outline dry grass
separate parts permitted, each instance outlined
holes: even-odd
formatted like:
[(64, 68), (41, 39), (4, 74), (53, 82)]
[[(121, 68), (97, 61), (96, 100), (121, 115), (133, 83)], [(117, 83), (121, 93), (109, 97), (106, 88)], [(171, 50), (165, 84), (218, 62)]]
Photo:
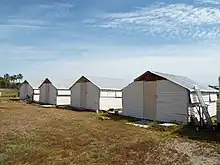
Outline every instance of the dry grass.
[(7, 101), (5, 100), (0, 102), (0, 164), (10, 164), (17, 165), (29, 164), (33, 165), (46, 164), (68, 164), (87, 165), (97, 164), (110, 165), (125, 164), (129, 165), (158, 164), (162, 165), (179, 164), (194, 164), (198, 163), (207, 164), (217, 164), (220, 153), (218, 150), (220, 146), (219, 142), (195, 141), (179, 137), (173, 130), (144, 129), (126, 125), (123, 119), (117, 120), (99, 120), (97, 114), (90, 112), (79, 112), (57, 109), (46, 109), (18, 102)]
[[(14, 89), (0, 89), (0, 91), (3, 97), (18, 97), (18, 90)], [(0, 96), (0, 98), (1, 98), (1, 97)]]

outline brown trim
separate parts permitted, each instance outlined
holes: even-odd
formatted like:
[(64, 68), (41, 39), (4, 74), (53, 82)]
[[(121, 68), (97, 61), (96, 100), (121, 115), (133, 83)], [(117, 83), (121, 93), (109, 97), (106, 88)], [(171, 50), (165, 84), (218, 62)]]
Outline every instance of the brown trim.
[(26, 80), (21, 84), (29, 84), (27, 80)]
[(71, 90), (74, 85), (78, 83), (79, 83), (92, 82), (84, 76), (82, 76), (77, 80), (75, 81), (73, 85), (68, 89)]
[(162, 77), (150, 72), (151, 71), (148, 71), (146, 72), (135, 79), (134, 81), (153, 81), (162, 80), (166, 80), (166, 78)]
[(50, 80), (47, 78), (46, 78), (39, 87), (40, 89), (42, 85), (45, 84), (52, 84)]

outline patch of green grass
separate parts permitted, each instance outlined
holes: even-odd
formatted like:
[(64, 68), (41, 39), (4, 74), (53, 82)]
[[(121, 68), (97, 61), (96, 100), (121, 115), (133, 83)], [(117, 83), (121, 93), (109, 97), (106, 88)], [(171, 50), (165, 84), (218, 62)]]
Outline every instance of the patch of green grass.
[(97, 114), (99, 115), (97, 116), (104, 116), (108, 117), (112, 120), (115, 121), (130, 122), (136, 122), (138, 119), (132, 117), (124, 116), (114, 114), (104, 113), (106, 112), (101, 112)]
[(214, 117), (211, 117), (213, 123), (216, 123), (217, 119), (217, 116), (212, 116)]
[(18, 90), (14, 89), (1, 89), (0, 91), (2, 95), (2, 97), (18, 97)]

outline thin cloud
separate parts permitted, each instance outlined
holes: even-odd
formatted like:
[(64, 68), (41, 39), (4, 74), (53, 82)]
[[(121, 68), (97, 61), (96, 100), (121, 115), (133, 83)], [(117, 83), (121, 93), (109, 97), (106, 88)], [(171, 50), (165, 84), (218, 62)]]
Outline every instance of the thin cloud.
[(50, 28), (48, 27), (36, 25), (20, 24), (0, 24), (0, 27), (8, 27), (17, 28), (21, 28), (36, 29), (41, 29)]
[(29, 6), (25, 6), (19, 10), (19, 12), (14, 15), (9, 15), (7, 20), (3, 22), (0, 26), (8, 26), (22, 28), (53, 28), (63, 26), (63, 24), (58, 22), (57, 19), (61, 19), (67, 17), (69, 17), (71, 12), (74, 7), (74, 4), (69, 3), (53, 2), (55, 3), (43, 4), (38, 4)]
[(194, 3), (197, 4), (207, 4), (216, 5), (220, 5), (220, 0), (194, 0)]
[(47, 8), (45, 9), (51, 8), (55, 8), (53, 7), (58, 8), (71, 8), (75, 7), (75, 5), (70, 3), (66, 3), (57, 2), (50, 4), (43, 4), (35, 5), (41, 8)]
[(17, 24), (30, 25), (34, 25), (43, 26), (47, 25), (47, 22), (41, 19), (27, 18), (28, 19), (20, 18), (11, 18), (10, 20), (9, 18), (7, 22), (11, 24)]
[(98, 26), (104, 28), (120, 29), (124, 30), (140, 32), (147, 35), (156, 36), (158, 35), (169, 38), (176, 38), (199, 39), (205, 39), (216, 38), (220, 37), (220, 9), (211, 7), (198, 7), (190, 5), (182, 4), (172, 4), (168, 5), (164, 4), (159, 4), (152, 6), (139, 9), (133, 12), (125, 13), (114, 13), (106, 14), (102, 17), (101, 22)]

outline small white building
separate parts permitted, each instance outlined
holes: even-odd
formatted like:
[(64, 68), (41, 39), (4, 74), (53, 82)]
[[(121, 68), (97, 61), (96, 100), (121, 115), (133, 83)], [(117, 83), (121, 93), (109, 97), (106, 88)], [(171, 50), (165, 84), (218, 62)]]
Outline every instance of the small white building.
[[(33, 85), (37, 83), (29, 83), (26, 79), (21, 85), (19, 91), (19, 96), (21, 100), (26, 100), (28, 96), (29, 98), (29, 100), (37, 102), (39, 102), (39, 95), (40, 95), (38, 87), (40, 85)], [(38, 82), (37, 84), (39, 84)]]
[(192, 110), (194, 110), (193, 104), (198, 103), (198, 99), (193, 88), (194, 85), (197, 85), (200, 89), (202, 93), (204, 101), (208, 106), (208, 110), (211, 117), (216, 115), (217, 92), (216, 90), (206, 87), (200, 85), (194, 81), (186, 77), (168, 74), (151, 71), (148, 71), (143, 74), (137, 78), (130, 84), (123, 89), (123, 115), (128, 116), (158, 121), (169, 122), (175, 122), (188, 123), (190, 120), (190, 115)]
[[(217, 109), (217, 122), (219, 126), (220, 124), (220, 109)], [(219, 95), (217, 96), (219, 96), (218, 99), (218, 104), (220, 104), (220, 75), (218, 79), (219, 85), (219, 89), (218, 87), (219, 91)]]
[(19, 91), (19, 96), (21, 100), (26, 100), (28, 97), (31, 98), (32, 101), (34, 91), (32, 86), (29, 84), (27, 80), (25, 80), (21, 85)]
[(83, 76), (77, 80), (70, 88), (71, 92), (71, 106), (73, 107), (86, 109), (95, 110), (101, 110), (118, 109), (122, 109), (122, 89), (126, 84), (124, 80), (119, 79), (115, 79), (96, 77), (87, 77)]
[(54, 81), (52, 83), (47, 77), (39, 87), (40, 91), (40, 97), (39, 102), (43, 104), (58, 105), (70, 105), (70, 94), (69, 85), (65, 85), (67, 84), (64, 80), (62, 81), (66, 83), (58, 83)]

